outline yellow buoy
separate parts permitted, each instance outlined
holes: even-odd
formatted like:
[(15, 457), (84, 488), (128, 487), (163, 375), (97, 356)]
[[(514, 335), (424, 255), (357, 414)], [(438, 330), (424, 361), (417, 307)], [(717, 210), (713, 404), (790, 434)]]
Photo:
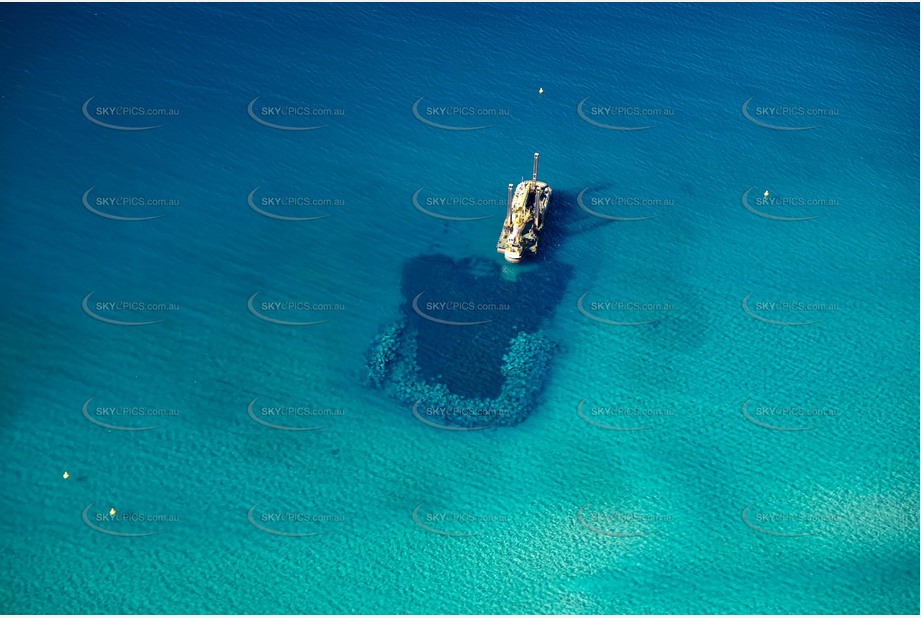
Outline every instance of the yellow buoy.
[(539, 89), (539, 94), (543, 94), (544, 90), (541, 86)]
[(114, 507), (112, 507), (109, 512), (110, 516), (115, 516), (117, 511), (116, 510)]
[(64, 480), (65, 479), (69, 478), (70, 475), (69, 474), (67, 471), (64, 471), (63, 476)]
[(767, 190), (765, 190), (764, 194), (764, 198), (768, 198), (769, 194), (769, 191)]

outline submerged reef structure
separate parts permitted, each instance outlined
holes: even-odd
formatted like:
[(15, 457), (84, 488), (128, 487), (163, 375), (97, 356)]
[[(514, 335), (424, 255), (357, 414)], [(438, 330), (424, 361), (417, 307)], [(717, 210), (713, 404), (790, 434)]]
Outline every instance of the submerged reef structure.
[(451, 428), (478, 428), (515, 425), (525, 420), (536, 408), (549, 374), (556, 344), (543, 334), (542, 324), (559, 302), (571, 273), (569, 267), (559, 266), (515, 273), (515, 279), (505, 277), (498, 263), (480, 258), (455, 260), (442, 255), (419, 256), (407, 262), (403, 270), (401, 318), (383, 327), (368, 349), (365, 384), (406, 405), (421, 422)]

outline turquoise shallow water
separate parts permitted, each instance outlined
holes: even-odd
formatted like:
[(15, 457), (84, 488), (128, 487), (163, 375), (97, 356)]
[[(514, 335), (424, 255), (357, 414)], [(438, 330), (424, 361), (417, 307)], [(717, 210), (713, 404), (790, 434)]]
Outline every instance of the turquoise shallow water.
[[(421, 5), (123, 6), (11, 6), (3, 15), (2, 277), (8, 290), (0, 331), (3, 461), (0, 609), (7, 612), (434, 613), (914, 613), (918, 611), (918, 157), (916, 5)], [(556, 195), (544, 258), (572, 269), (543, 331), (560, 345), (539, 402), (528, 420), (517, 427), (455, 433), (420, 424), (410, 410), (361, 385), (365, 350), (379, 329), (399, 316), (404, 262), (419, 256), (502, 258), (492, 251), (503, 207), (497, 203), (429, 206), (437, 215), (493, 218), (450, 222), (418, 212), (411, 196), (500, 200), (538, 152)], [(256, 303), (293, 300), (328, 306), (311, 312), (263, 310), (274, 319), (326, 322), (297, 328), (259, 320), (247, 310), (247, 298)], [(261, 216), (247, 205), (248, 193), (255, 199), (292, 196), (323, 200), (319, 205), (264, 206), (272, 215), (330, 217), (297, 223)], [(117, 104), (180, 110), (155, 122), (97, 111)], [(284, 105), (338, 111), (314, 118), (268, 116), (260, 108)], [(325, 129), (289, 132), (264, 126), (246, 114), (254, 97), (257, 118)], [(175, 206), (107, 204), (115, 196), (176, 200)], [(173, 310), (110, 310), (113, 300), (179, 306)], [(112, 406), (173, 411), (140, 417), (97, 413)], [(87, 114), (97, 121), (158, 129), (125, 132), (98, 126), (80, 111), (90, 97)], [(440, 106), (486, 110), (484, 117), (430, 113)], [(163, 322), (120, 327), (88, 316), (81, 303), (107, 320)], [(81, 200), (105, 214), (159, 219), (125, 222), (90, 213)], [(263, 413), (276, 407), (310, 408), (310, 416)], [(649, 129), (622, 132), (592, 125), (577, 114), (598, 122)], [(436, 129), (413, 116), (412, 105), (424, 119), (473, 131)], [(580, 204), (603, 215), (646, 219), (611, 222), (580, 210)], [(281, 431), (252, 420), (256, 418), (313, 431)], [(603, 112), (606, 107), (636, 108), (645, 114)], [(796, 109), (835, 111), (814, 119)], [(652, 324), (613, 326), (593, 319)]]

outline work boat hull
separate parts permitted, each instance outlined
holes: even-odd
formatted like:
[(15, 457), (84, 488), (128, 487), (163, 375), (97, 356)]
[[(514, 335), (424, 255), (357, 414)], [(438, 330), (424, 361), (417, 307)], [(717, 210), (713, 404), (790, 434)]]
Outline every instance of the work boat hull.
[(518, 263), (528, 256), (533, 256), (537, 254), (540, 237), (552, 195), (552, 190), (544, 181), (525, 181), (518, 184), (513, 195), (512, 204), (505, 221), (497, 243), (497, 251), (504, 254), (507, 262)]

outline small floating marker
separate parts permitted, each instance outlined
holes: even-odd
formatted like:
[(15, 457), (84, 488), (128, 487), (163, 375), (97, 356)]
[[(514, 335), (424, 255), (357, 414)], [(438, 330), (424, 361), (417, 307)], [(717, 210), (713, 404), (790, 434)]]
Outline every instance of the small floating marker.
[(111, 507), (109, 512), (110, 516), (115, 516), (117, 512), (115, 508), (113, 507)]
[(769, 191), (767, 190), (765, 190), (764, 194), (764, 198), (768, 198), (769, 194)]
[(543, 94), (544, 92), (544, 90), (541, 86), (539, 89), (539, 94)]
[(70, 475), (69, 475), (68, 471), (64, 471), (63, 475), (62, 475), (64, 479), (68, 479)]

